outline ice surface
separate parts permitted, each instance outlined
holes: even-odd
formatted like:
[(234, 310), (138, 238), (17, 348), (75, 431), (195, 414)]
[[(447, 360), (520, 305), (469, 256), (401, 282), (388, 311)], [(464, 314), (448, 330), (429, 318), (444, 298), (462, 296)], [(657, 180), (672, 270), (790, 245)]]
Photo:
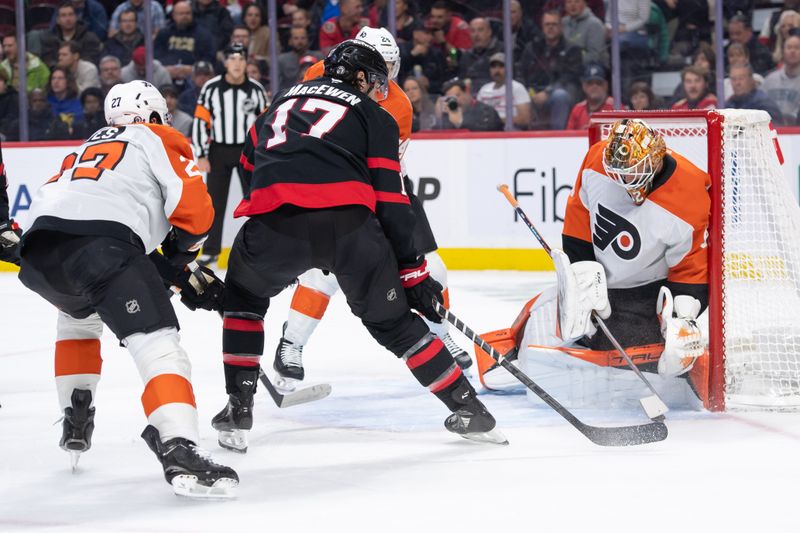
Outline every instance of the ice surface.
[[(108, 331), (103, 338), (104, 373), (98, 389), (96, 425), (92, 449), (82, 456), (77, 474), (70, 473), (69, 456), (57, 447), (60, 429), (52, 366), (55, 311), (9, 274), (1, 274), (0, 287), (0, 531), (295, 532), (429, 531), (556, 532), (800, 532), (796, 490), (800, 473), (800, 414), (714, 414), (672, 410), (667, 417), (671, 436), (663, 443), (635, 448), (609, 449), (595, 446), (546, 407), (531, 405), (524, 395), (483, 396), (512, 445), (504, 447), (474, 444), (447, 433), (442, 426), (447, 410), (417, 384), (403, 364), (376, 344), (350, 313), (341, 294), (334, 297), (327, 315), (304, 352), (308, 382), (331, 382), (333, 395), (317, 403), (279, 410), (263, 391), (259, 393), (249, 452), (243, 456), (219, 449), (209, 420), (225, 402), (220, 350), (221, 328), (218, 316), (205, 312), (192, 313), (176, 302), (184, 346), (192, 358), (203, 445), (219, 460), (236, 468), (241, 477), (238, 500), (231, 502), (197, 502), (178, 499), (164, 481), (158, 463), (139, 436), (145, 424), (139, 398), (143, 389), (131, 359)], [(451, 309), (477, 332), (509, 326), (523, 303), (550, 277), (530, 273), (450, 272)], [(270, 366), (291, 294), (277, 297), (267, 318), (266, 366)], [(595, 410), (577, 413), (588, 422), (600, 425), (645, 422), (640, 411)], [(456, 333), (452, 336), (466, 347), (466, 341)]]

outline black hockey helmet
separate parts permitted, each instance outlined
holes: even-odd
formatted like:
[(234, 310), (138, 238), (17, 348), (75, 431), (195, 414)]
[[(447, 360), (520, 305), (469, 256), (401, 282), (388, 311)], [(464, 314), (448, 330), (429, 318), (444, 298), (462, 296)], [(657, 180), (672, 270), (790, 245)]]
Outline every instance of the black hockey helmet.
[(370, 45), (364, 42), (355, 40), (346, 40), (332, 49), (324, 61), (325, 75), (356, 86), (356, 76), (358, 71), (363, 71), (368, 84), (370, 88), (375, 87), (377, 94), (388, 95), (388, 71), (386, 62), (380, 52)]

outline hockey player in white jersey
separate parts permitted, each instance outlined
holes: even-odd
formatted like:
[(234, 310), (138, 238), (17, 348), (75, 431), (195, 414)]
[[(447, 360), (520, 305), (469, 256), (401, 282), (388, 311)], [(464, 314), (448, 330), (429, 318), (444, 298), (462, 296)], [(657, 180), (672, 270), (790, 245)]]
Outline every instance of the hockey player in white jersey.
[[(684, 157), (666, 148), (663, 138), (642, 120), (624, 119), (613, 124), (608, 138), (591, 147), (583, 162), (566, 208), (561, 250), (552, 250), (559, 285), (541, 293), (527, 303), (512, 327), (486, 335), (500, 352), (519, 359), (530, 370), (543, 357), (569, 357), (603, 366), (626, 366), (603, 333), (598, 333), (590, 315), (596, 311), (642, 370), (656, 371), (663, 376), (680, 376), (692, 370), (699, 358), (702, 367), (705, 363), (707, 324), (704, 311), (708, 303), (707, 231), (710, 213), (709, 176)], [(514, 379), (485, 354), (477, 354), (481, 381), (488, 389), (499, 390), (512, 386)]]
[[(198, 418), (192, 386), (190, 360), (179, 343), (178, 322), (165, 285), (180, 287), (183, 301), (191, 308), (218, 309), (222, 285), (207, 269), (191, 273), (184, 267), (195, 258), (213, 220), (213, 207), (187, 140), (171, 126), (165, 100), (157, 89), (147, 82), (135, 81), (113, 87), (105, 100), (105, 115), (109, 126), (99, 130), (64, 160), (59, 171), (35, 193), (30, 212), (30, 227), (22, 238), (20, 281), (59, 308), (55, 354), (55, 371), (59, 403), (64, 414), (61, 447), (73, 455), (73, 469), (80, 453), (89, 450), (94, 427), (95, 395), (101, 369), (100, 337), (105, 323), (129, 351), (145, 385), (141, 399), (148, 424), (142, 436), (162, 464), (165, 477), (177, 494), (193, 497), (231, 497), (239, 479), (232, 469), (215, 463), (195, 444), (199, 441)], [(163, 256), (155, 252), (160, 244)]]

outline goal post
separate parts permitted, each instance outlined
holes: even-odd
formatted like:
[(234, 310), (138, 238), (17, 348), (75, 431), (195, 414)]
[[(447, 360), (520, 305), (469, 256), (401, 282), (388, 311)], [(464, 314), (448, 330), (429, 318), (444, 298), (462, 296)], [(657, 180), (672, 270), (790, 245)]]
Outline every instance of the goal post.
[(781, 168), (777, 139), (766, 112), (750, 110), (698, 111), (609, 112), (592, 115), (588, 137), (592, 144), (606, 137), (612, 123), (621, 118), (641, 118), (665, 137), (667, 147), (686, 157), (711, 176), (711, 208), (708, 241), (709, 263), (709, 357), (700, 359), (687, 377), (707, 409), (717, 411), (727, 409), (800, 409), (800, 209)]

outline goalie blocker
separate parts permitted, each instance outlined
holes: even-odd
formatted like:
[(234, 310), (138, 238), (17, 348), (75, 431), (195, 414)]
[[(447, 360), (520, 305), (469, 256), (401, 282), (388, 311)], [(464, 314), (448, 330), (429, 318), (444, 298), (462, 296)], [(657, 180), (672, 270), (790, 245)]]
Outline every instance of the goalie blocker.
[[(507, 357), (518, 357), (521, 366), (533, 376), (558, 379), (563, 393), (583, 393), (598, 368), (626, 368), (626, 362), (602, 334), (597, 334), (590, 317), (593, 311), (602, 317), (639, 369), (656, 373), (666, 379), (655, 379), (659, 385), (673, 376), (687, 374), (691, 384), (693, 369), (706, 365), (702, 311), (708, 305), (706, 240), (710, 207), (708, 175), (678, 153), (667, 150), (663, 138), (640, 119), (623, 119), (612, 125), (608, 138), (592, 146), (584, 159), (566, 209), (561, 251), (552, 251), (559, 283), (529, 301), (510, 328), (485, 334), (486, 340)], [(481, 383), (490, 390), (505, 390), (513, 381), (486, 353), (476, 350)], [(559, 396), (559, 387), (546, 385), (542, 384)], [(620, 391), (608, 386), (609, 397)]]

